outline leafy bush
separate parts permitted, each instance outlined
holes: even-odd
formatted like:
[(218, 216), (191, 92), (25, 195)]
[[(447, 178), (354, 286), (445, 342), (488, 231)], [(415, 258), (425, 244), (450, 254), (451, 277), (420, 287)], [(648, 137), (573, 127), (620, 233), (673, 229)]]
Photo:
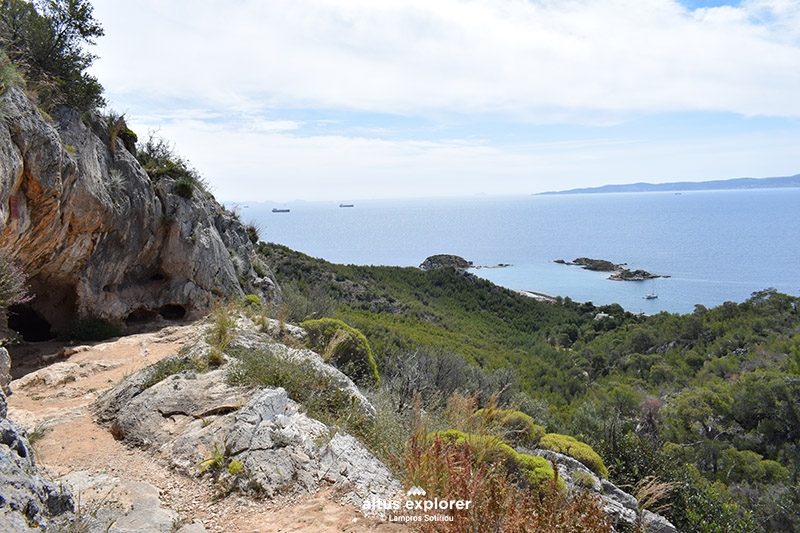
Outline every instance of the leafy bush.
[(175, 193), (184, 198), (189, 199), (192, 197), (195, 188), (195, 184), (192, 180), (182, 177), (177, 180), (174, 189)]
[(248, 238), (252, 244), (257, 244), (260, 238), (260, 229), (257, 223), (250, 221), (245, 227)]
[(363, 334), (339, 320), (327, 318), (303, 322), (301, 326), (307, 331), (309, 347), (321, 354), (326, 361), (334, 365), (358, 383), (374, 386), (379, 384), (380, 380), (369, 344)]
[(151, 180), (156, 181), (164, 177), (176, 180), (175, 192), (185, 198), (190, 198), (196, 188), (207, 191), (208, 185), (199, 172), (191, 166), (189, 162), (177, 154), (173, 146), (167, 141), (151, 131), (146, 141), (139, 146), (137, 158)]
[(187, 370), (202, 372), (208, 370), (208, 362), (199, 359), (195, 357), (183, 356), (169, 357), (161, 360), (155, 363), (148, 368), (148, 376), (142, 386), (142, 390), (146, 389), (155, 385), (170, 376), (181, 372)]
[[(518, 453), (507, 444), (495, 436), (470, 434), (452, 429), (433, 435), (447, 442), (454, 442), (459, 445), (464, 444), (468, 445), (479, 462), (503, 465), (509, 473), (525, 486), (537, 489), (543, 488), (546, 482), (556, 479), (555, 473), (549, 461), (541, 457)], [(555, 485), (561, 492), (566, 490), (565, 484), (562, 478), (558, 477)]]
[(597, 500), (583, 490), (570, 497), (556, 487), (554, 471), (550, 468), (551, 480), (540, 480), (537, 491), (526, 490), (526, 482), (521, 486), (518, 477), (503, 466), (482, 460), (476, 451), (474, 436), (469, 436), (459, 443), (459, 438), (444, 438), (439, 434), (429, 435), (417, 417), (418, 429), (407, 442), (403, 455), (403, 462), (406, 472), (404, 481), (406, 486), (418, 486), (441, 500), (469, 500), (472, 504), (464, 511), (451, 511), (452, 521), (433, 522), (423, 521), (418, 524), (418, 530), (426, 532), (505, 531), (542, 533), (555, 531), (568, 532), (610, 532), (611, 528), (606, 517)]
[(601, 458), (590, 446), (575, 439), (570, 436), (550, 433), (543, 436), (538, 444), (539, 447), (567, 455), (579, 461), (598, 475), (604, 478), (608, 478), (608, 470)]
[[(500, 424), (505, 437), (514, 442), (526, 446), (535, 447), (541, 439), (546, 433), (544, 428), (534, 423), (533, 418), (526, 414), (520, 411), (509, 409), (496, 409), (489, 414), (490, 419)], [(481, 409), (476, 412), (477, 417), (485, 414), (485, 409)]]
[[(314, 287), (303, 290), (297, 283), (287, 282), (281, 284), (280, 302), (277, 310), (280, 317), (291, 323), (297, 323), (314, 318), (330, 317), (334, 314), (337, 306), (328, 295)], [(263, 278), (269, 273), (265, 270), (258, 274)], [(254, 268), (258, 261), (254, 262)]]
[(248, 294), (243, 297), (243, 303), (245, 307), (253, 309), (261, 309), (262, 305), (258, 295), (254, 294)]
[(100, 318), (90, 316), (75, 319), (69, 324), (67, 328), (60, 336), (64, 339), (71, 342), (92, 341), (100, 341), (119, 336), (123, 333), (118, 326)]
[(103, 106), (102, 88), (97, 79), (85, 72), (96, 57), (84, 50), (84, 46), (94, 44), (94, 39), (103, 35), (102, 26), (92, 17), (92, 5), (87, 0), (48, 0), (34, 3), (21, 0), (7, 0), (3, 5), (3, 15), (0, 19), (0, 39), (7, 54), (15, 65), (24, 66), (27, 76), (41, 103), (49, 108), (62, 103), (81, 111), (89, 111)]
[(4, 93), (11, 87), (15, 87), (24, 86), (24, 79), (16, 65), (12, 63), (5, 52), (0, 48), (0, 94)]

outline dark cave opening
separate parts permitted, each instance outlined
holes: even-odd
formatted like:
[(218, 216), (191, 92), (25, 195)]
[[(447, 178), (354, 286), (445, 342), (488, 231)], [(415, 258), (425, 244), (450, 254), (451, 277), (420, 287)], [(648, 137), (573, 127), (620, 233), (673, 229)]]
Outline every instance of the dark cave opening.
[(51, 324), (39, 313), (27, 305), (21, 304), (17, 304), (9, 307), (7, 314), (8, 319), (7, 322), (9, 328), (20, 334), (23, 340), (29, 342), (42, 342), (52, 339), (54, 336), (51, 331)]
[(157, 311), (141, 307), (134, 310), (126, 316), (125, 323), (128, 325), (138, 324), (150, 322), (156, 319), (159, 315)]
[(186, 310), (184, 306), (177, 304), (167, 304), (159, 308), (158, 312), (164, 319), (169, 320), (180, 320), (186, 316)]

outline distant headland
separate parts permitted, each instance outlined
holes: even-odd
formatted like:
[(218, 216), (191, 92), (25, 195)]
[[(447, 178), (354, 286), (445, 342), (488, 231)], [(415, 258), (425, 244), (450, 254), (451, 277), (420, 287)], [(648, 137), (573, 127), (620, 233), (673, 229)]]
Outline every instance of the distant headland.
[(800, 173), (792, 176), (784, 177), (752, 178), (741, 178), (696, 182), (679, 182), (655, 184), (649, 183), (619, 184), (595, 187), (537, 193), (539, 195), (578, 194), (594, 194), (628, 192), (700, 191), (713, 190), (759, 189), (766, 188), (800, 188)]

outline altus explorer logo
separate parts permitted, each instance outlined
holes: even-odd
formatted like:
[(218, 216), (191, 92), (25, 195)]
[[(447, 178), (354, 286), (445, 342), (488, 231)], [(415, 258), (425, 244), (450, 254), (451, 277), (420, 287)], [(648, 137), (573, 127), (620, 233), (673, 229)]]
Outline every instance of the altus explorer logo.
[[(428, 495), (425, 490), (418, 486), (413, 486), (407, 491), (405, 500), (371, 498), (364, 501), (362, 508), (366, 511), (379, 512), (383, 511), (388, 513), (388, 521), (393, 522), (412, 522), (453, 521), (455, 512), (469, 510), (472, 500), (449, 500), (436, 497), (432, 499), (422, 499)], [(394, 513), (403, 510), (411, 513), (402, 515)], [(439, 514), (428, 514), (432, 512), (439, 512)]]

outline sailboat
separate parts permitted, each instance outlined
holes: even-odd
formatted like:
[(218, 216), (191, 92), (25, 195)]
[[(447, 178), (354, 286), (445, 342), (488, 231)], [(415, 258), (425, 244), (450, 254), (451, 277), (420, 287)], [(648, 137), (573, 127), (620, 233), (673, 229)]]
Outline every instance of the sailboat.
[(648, 300), (657, 299), (658, 297), (657, 290), (656, 292), (655, 285), (655, 281), (653, 281), (653, 289), (651, 293), (646, 294), (643, 298)]

